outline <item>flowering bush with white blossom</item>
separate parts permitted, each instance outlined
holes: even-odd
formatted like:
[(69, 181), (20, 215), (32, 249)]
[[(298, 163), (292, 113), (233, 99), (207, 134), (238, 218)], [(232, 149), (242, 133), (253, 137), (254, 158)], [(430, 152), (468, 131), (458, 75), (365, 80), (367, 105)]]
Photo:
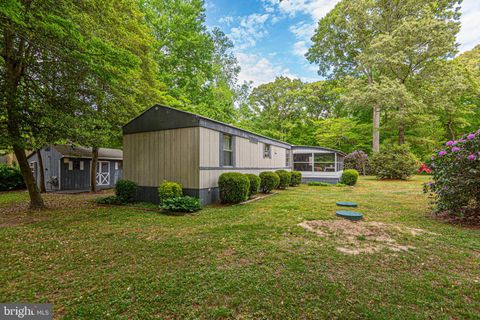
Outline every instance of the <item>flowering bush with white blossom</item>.
[(431, 191), (434, 197), (437, 211), (444, 212), (464, 218), (476, 217), (480, 217), (480, 128), (476, 133), (472, 133), (465, 136), (458, 140), (448, 141), (442, 150), (436, 150), (436, 154), (431, 157), (431, 167), (433, 175), (433, 181), (426, 185), (426, 191)]

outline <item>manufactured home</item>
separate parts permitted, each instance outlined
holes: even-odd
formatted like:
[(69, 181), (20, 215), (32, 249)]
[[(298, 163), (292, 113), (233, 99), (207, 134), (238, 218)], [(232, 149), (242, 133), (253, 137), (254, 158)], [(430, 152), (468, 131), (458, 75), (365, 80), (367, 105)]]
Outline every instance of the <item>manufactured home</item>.
[[(337, 182), (343, 168), (343, 153), (325, 148), (311, 147), (296, 147), (284, 142), (247, 131), (234, 126), (181, 110), (159, 105), (155, 105), (128, 123), (123, 128), (124, 178), (136, 182), (139, 186), (137, 200), (158, 203), (158, 186), (164, 181), (173, 181), (182, 184), (184, 194), (200, 198), (205, 205), (219, 201), (218, 178), (223, 172), (235, 172), (259, 174), (264, 171), (273, 171), (281, 169), (290, 170), (294, 169), (295, 152), (304, 153), (309, 148), (311, 157), (306, 162), (312, 162), (312, 167), (300, 165), (300, 160), (296, 166), (305, 176), (305, 181), (318, 181)], [(325, 154), (325, 165), (320, 165), (318, 154)], [(332, 172), (331, 154), (334, 154)]]
[[(45, 186), (47, 191), (86, 191), (90, 189), (92, 154), (92, 148), (68, 145), (53, 145), (44, 147), (40, 151), (44, 170)], [(98, 189), (102, 189), (113, 188), (118, 180), (122, 177), (123, 150), (104, 148), (99, 148), (97, 166), (96, 181)], [(33, 152), (27, 158), (38, 185), (40, 182), (40, 168), (37, 153)]]

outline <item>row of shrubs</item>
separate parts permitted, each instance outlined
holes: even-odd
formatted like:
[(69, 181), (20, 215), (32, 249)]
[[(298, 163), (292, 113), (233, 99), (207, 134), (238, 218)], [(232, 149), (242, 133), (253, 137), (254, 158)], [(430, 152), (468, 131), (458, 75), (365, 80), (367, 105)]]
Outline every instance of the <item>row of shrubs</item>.
[(244, 174), (236, 172), (223, 173), (219, 178), (218, 182), (220, 199), (222, 203), (239, 203), (248, 199), (259, 192), (268, 193), (275, 189), (285, 189), (290, 186), (297, 186), (301, 183), (302, 177), (301, 173), (297, 171), (290, 172), (285, 170), (278, 170), (274, 172), (263, 172), (258, 175), (252, 174)]
[[(160, 200), (160, 208), (169, 212), (195, 212), (202, 209), (202, 204), (198, 198), (183, 195), (182, 186), (178, 183), (174, 182), (164, 181), (158, 188), (158, 193)], [(115, 191), (115, 195), (97, 199), (97, 203), (104, 204), (115, 204), (122, 205), (134, 203), (138, 185), (132, 181), (121, 179), (116, 184)]]

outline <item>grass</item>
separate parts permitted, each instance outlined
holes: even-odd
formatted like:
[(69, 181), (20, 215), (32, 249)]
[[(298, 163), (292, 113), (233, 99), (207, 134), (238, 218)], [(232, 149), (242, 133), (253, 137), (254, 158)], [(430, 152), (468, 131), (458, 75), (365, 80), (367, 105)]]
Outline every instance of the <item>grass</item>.
[[(85, 197), (68, 195), (69, 204), (77, 202), (76, 208), (62, 208), (30, 213), (22, 209), (11, 210), (28, 200), (25, 192), (0, 193), (0, 252), (0, 301), (45, 302), (53, 303), (55, 318), (76, 319), (222, 318), (315, 319), (321, 318), (366, 319), (478, 319), (480, 314), (480, 231), (446, 224), (428, 217), (428, 201), (421, 191), (421, 184), (428, 178), (419, 176), (409, 181), (377, 181), (370, 177), (362, 178), (355, 188), (320, 188), (303, 185), (249, 204), (226, 207), (211, 206), (194, 215), (168, 216), (140, 208), (95, 206)], [(334, 239), (320, 237), (296, 225), (302, 221), (335, 219), (336, 201), (356, 201), (367, 220), (420, 228), (435, 233), (416, 236), (403, 235), (398, 241), (416, 248), (405, 252), (382, 251), (374, 254), (347, 255), (336, 250)], [(60, 195), (49, 195), (51, 203)], [(23, 218), (34, 215), (33, 221)]]

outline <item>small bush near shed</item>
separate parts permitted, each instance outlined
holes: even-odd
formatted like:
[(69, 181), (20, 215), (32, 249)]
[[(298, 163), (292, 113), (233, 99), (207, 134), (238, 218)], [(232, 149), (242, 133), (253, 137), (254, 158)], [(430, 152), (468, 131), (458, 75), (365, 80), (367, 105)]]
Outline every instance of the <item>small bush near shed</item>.
[(256, 194), (259, 190), (261, 178), (254, 174), (246, 174), (246, 175), (250, 182), (249, 196)]
[(160, 206), (163, 210), (170, 212), (185, 212), (190, 213), (198, 211), (202, 209), (202, 205), (199, 199), (194, 197), (186, 196), (182, 196), (184, 197), (179, 197), (167, 198), (163, 200)]
[(356, 184), (359, 177), (359, 172), (353, 169), (346, 169), (348, 170), (344, 170), (341, 177), (341, 183), (347, 185), (352, 186)]
[(162, 202), (167, 199), (174, 198), (182, 197), (183, 193), (181, 184), (175, 182), (165, 181), (158, 186), (158, 192), (160, 200), (160, 202)]
[(135, 182), (127, 180), (121, 179), (117, 181), (115, 189), (116, 196), (119, 202), (122, 203), (131, 203), (135, 202), (136, 193), (137, 189), (137, 185)]
[(370, 163), (375, 174), (380, 179), (397, 179), (406, 180), (417, 170), (419, 161), (410, 151), (408, 147), (403, 145), (401, 146), (397, 146), (389, 147), (380, 152), (374, 154), (371, 158)]
[(19, 168), (2, 164), (0, 164), (0, 191), (6, 191), (22, 189), (26, 188), (24, 181)]
[(223, 173), (219, 178), (218, 182), (221, 202), (224, 203), (239, 203), (248, 199), (248, 197), (250, 190), (250, 183), (249, 178), (245, 175), (240, 173), (232, 172), (227, 173)]
[(95, 201), (97, 204), (110, 205), (120, 205), (122, 204), (119, 200), (117, 196), (113, 195), (111, 196), (96, 198)]
[(291, 174), (290, 186), (296, 186), (300, 185), (302, 180), (302, 176), (301, 172), (297, 171), (292, 171)]
[(277, 173), (273, 172), (261, 172), (259, 176), (261, 180), (260, 187), (261, 192), (266, 193), (270, 193), (273, 189), (277, 188), (280, 182), (280, 178)]

